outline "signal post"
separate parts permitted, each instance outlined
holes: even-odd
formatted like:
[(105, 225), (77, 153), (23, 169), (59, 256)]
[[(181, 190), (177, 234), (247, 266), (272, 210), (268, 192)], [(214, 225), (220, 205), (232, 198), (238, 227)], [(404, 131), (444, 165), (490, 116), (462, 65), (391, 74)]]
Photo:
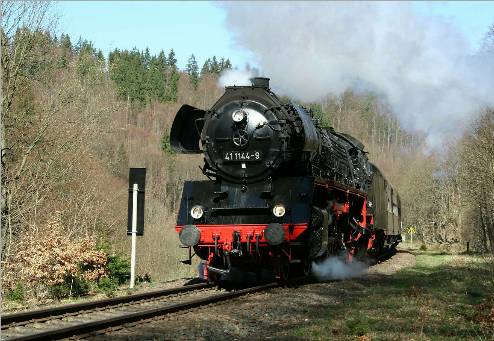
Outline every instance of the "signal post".
[(128, 212), (128, 216), (127, 235), (131, 235), (131, 273), (129, 286), (132, 290), (135, 284), (136, 251), (137, 235), (142, 236), (144, 231), (144, 213), (145, 191), (145, 186), (146, 168), (129, 168), (129, 189)]

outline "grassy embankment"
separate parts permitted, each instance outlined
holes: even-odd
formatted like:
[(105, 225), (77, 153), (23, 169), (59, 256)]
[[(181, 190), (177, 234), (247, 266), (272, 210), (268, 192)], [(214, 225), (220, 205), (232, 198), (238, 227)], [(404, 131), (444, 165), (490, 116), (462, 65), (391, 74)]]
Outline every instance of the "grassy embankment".
[(435, 252), (418, 252), (416, 266), (405, 269), (391, 276), (383, 276), (369, 280), (364, 280), (365, 286), (352, 287), (352, 293), (341, 305), (329, 307), (318, 307), (308, 313), (312, 316), (310, 326), (298, 327), (288, 332), (288, 338), (318, 340), (445, 340), (494, 340), (494, 258), (474, 255), (448, 255)]

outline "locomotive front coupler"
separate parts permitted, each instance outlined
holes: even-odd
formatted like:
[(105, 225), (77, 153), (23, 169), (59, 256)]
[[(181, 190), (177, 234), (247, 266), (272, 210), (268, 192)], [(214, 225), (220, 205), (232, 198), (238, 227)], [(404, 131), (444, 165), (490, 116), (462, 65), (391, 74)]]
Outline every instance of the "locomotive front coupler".
[(222, 269), (208, 265), (207, 264), (208, 271), (209, 271), (223, 275), (227, 275), (230, 273), (231, 269), (230, 253), (228, 251), (224, 251), (223, 255), (224, 259), (224, 263), (226, 263), (227, 267), (227, 269)]
[(230, 273), (230, 269), (224, 270), (226, 269), (221, 269), (208, 265), (207, 267), (208, 271), (216, 273), (221, 275), (225, 275), (225, 276), (229, 274)]

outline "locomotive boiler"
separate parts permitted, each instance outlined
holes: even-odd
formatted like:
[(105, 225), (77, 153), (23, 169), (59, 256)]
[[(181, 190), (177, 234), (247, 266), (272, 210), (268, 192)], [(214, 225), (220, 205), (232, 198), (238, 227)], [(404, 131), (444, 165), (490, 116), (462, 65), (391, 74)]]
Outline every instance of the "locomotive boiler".
[(378, 257), (387, 249), (395, 247), (401, 239), (401, 209), (399, 196), (379, 170), (369, 162), (363, 145), (353, 137), (321, 126), (308, 110), (294, 103), (282, 101), (269, 89), (269, 78), (252, 78), (252, 86), (233, 86), (225, 88), (225, 92), (209, 110), (201, 110), (188, 105), (182, 106), (175, 117), (170, 133), (171, 146), (178, 153), (200, 153), (204, 155), (203, 173), (209, 179), (201, 181), (185, 181), (176, 226), (181, 244), (189, 248), (189, 264), (193, 250), (204, 262), (204, 277), (211, 281), (217, 281), (228, 276), (233, 269), (244, 272), (259, 272), (267, 269), (284, 281), (291, 273), (308, 274), (312, 263), (333, 255), (345, 254), (349, 260), (355, 257)]

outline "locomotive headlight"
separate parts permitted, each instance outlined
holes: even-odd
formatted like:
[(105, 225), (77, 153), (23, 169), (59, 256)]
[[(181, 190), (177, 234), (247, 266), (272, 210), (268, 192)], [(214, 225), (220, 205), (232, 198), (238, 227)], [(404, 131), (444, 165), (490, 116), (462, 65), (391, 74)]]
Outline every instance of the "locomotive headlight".
[(199, 219), (203, 216), (204, 212), (204, 210), (202, 206), (198, 205), (194, 206), (193, 206), (190, 212), (191, 216), (195, 219)]
[(232, 113), (232, 118), (234, 122), (238, 123), (244, 120), (246, 116), (246, 112), (243, 110), (237, 110)]
[(272, 211), (273, 211), (274, 216), (278, 217), (279, 218), (284, 216), (286, 212), (286, 211), (285, 207), (281, 204), (278, 204), (274, 206)]

